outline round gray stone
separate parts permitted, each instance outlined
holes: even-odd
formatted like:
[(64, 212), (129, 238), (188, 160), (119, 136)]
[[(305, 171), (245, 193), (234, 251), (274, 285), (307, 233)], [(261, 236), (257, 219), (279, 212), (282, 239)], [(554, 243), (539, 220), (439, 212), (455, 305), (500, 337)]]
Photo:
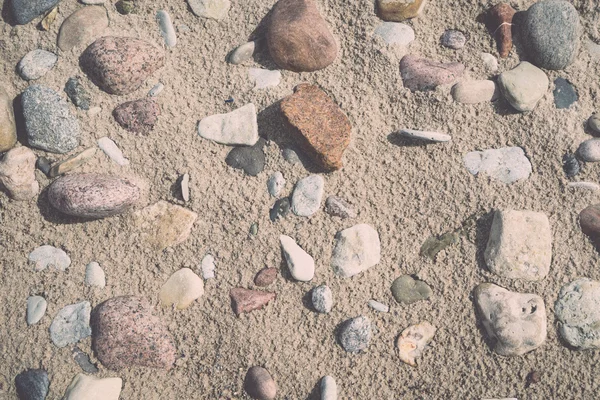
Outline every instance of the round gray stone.
[(321, 313), (328, 313), (331, 311), (333, 304), (333, 297), (331, 289), (327, 285), (322, 285), (313, 289), (311, 299), (312, 297), (312, 303), (315, 310)]
[(443, 34), (441, 38), (441, 42), (442, 46), (456, 50), (463, 48), (467, 42), (467, 38), (464, 33), (458, 30), (446, 30)]
[(309, 217), (318, 211), (320, 207), (324, 190), (324, 180), (322, 176), (318, 175), (311, 175), (298, 181), (292, 195), (292, 209), (293, 213), (299, 216)]
[(338, 338), (341, 345), (346, 352), (356, 353), (367, 348), (371, 339), (372, 334), (371, 331), (371, 324), (369, 318), (362, 316), (360, 316), (355, 318), (347, 320), (341, 324), (339, 329)]
[(578, 148), (577, 153), (582, 160), (588, 162), (596, 162), (600, 161), (600, 139), (596, 138), (592, 138), (594, 139), (589, 139), (581, 143)]
[(19, 62), (17, 68), (21, 77), (26, 80), (35, 80), (40, 78), (52, 69), (58, 60), (58, 56), (51, 52), (40, 49), (29, 51)]

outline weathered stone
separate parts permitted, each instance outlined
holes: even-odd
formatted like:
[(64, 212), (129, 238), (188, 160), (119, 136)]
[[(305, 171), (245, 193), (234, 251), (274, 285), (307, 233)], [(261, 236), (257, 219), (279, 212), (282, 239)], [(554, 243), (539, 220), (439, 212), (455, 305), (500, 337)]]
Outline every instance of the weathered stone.
[(69, 51), (75, 47), (89, 45), (93, 40), (97, 39), (108, 26), (109, 22), (105, 8), (98, 6), (90, 6), (81, 8), (76, 11), (66, 18), (62, 24), (58, 36), (58, 45), (61, 50), (65, 51)]
[(159, 104), (152, 98), (145, 98), (137, 100), (131, 101), (121, 104), (114, 109), (113, 115), (118, 124), (125, 129), (131, 132), (143, 134), (145, 135), (152, 131), (161, 113)]
[(410, 326), (403, 331), (396, 341), (396, 347), (397, 347), (400, 360), (405, 363), (414, 367), (417, 367), (417, 358), (420, 358), (424, 350), (431, 341), (437, 329), (437, 328), (428, 322), (426, 321), (419, 324)]
[(411, 55), (405, 55), (400, 62), (400, 69), (402, 78), (404, 83), (404, 87), (413, 91), (421, 91), (434, 90), (438, 85), (450, 84), (462, 76), (465, 68), (463, 64), (454, 62), (450, 63), (440, 63), (429, 59)]
[(283, 175), (279, 170), (270, 176), (267, 181), (267, 186), (269, 194), (274, 197), (278, 198), (285, 187), (286, 180), (284, 179)]
[(596, 133), (600, 133), (600, 113), (596, 112), (588, 119), (588, 124), (589, 128), (593, 130)]
[(329, 313), (333, 306), (333, 295), (331, 290), (328, 286), (324, 285), (320, 285), (312, 290), (311, 299), (313, 307), (317, 312), (324, 313)]
[(47, 245), (43, 245), (33, 250), (28, 256), (29, 262), (34, 263), (34, 271), (41, 271), (47, 269), (45, 268), (51, 267), (59, 271), (64, 271), (71, 265), (71, 260), (67, 253), (61, 249)]
[(415, 40), (415, 34), (413, 29), (408, 25), (402, 23), (392, 22), (383, 22), (375, 28), (374, 34), (382, 38), (385, 43), (389, 45), (395, 45), (405, 47)]
[(46, 371), (42, 369), (31, 369), (22, 372), (15, 377), (15, 384), (16, 390), (19, 400), (42, 400), (46, 399), (49, 389), (50, 382)]
[(280, 84), (281, 78), (281, 72), (278, 70), (271, 70), (259, 68), (250, 68), (248, 71), (248, 76), (250, 80), (255, 83), (254, 89), (258, 90), (261, 89), (265, 89), (275, 87)]
[(195, 15), (199, 17), (212, 19), (217, 20), (221, 20), (226, 18), (231, 5), (231, 2), (228, 0), (187, 0), (190, 7), (192, 11)]
[(105, 274), (103, 270), (97, 262), (91, 262), (86, 266), (85, 275), (84, 281), (86, 285), (91, 286), (95, 286), (100, 288), (104, 288), (106, 284), (106, 279)]
[(48, 173), (48, 176), (52, 178), (62, 175), (75, 169), (89, 161), (95, 155), (96, 151), (96, 147), (92, 147), (83, 151), (72, 156), (67, 159), (57, 163), (53, 164), (51, 168)]
[(48, 51), (40, 49), (29, 51), (19, 62), (17, 68), (21, 77), (27, 81), (39, 79), (51, 70), (55, 65), (58, 59), (57, 55)]
[(350, 277), (362, 272), (379, 263), (381, 256), (381, 248), (379, 236), (376, 230), (369, 225), (365, 224), (359, 224), (338, 232), (335, 237), (335, 245), (331, 260), (331, 264), (335, 273), (339, 276), (344, 277)]
[(230, 290), (230, 297), (232, 301), (232, 306), (234, 311), (238, 316), (243, 313), (248, 313), (255, 310), (261, 309), (265, 306), (272, 300), (276, 299), (276, 294), (271, 292), (258, 291), (241, 288), (234, 288)]
[(242, 169), (248, 176), (256, 176), (263, 171), (265, 164), (265, 155), (263, 149), (265, 143), (263, 139), (260, 139), (254, 146), (242, 146), (233, 148), (228, 154), (226, 158), (226, 164), (236, 169)]
[(298, 181), (293, 191), (291, 204), (293, 213), (299, 216), (308, 217), (316, 213), (320, 209), (324, 188), (324, 180), (322, 176), (318, 175), (311, 175)]
[(71, 77), (67, 82), (64, 90), (68, 97), (70, 98), (74, 105), (81, 109), (86, 110), (90, 109), (91, 96), (81, 83), (78, 77)]
[(411, 304), (421, 300), (427, 300), (432, 294), (432, 289), (423, 281), (416, 279), (409, 275), (403, 275), (395, 279), (391, 287), (391, 291), (393, 296), (398, 303)]
[(75, 376), (66, 390), (64, 397), (64, 400), (118, 400), (120, 395), (122, 384), (122, 379), (117, 377), (107, 378), (97, 378), (80, 373)]
[(36, 196), (39, 191), (39, 184), (35, 178), (35, 172), (36, 158), (34, 153), (27, 147), (21, 146), (10, 150), (5, 154), (0, 162), (0, 182), (4, 187), (12, 199), (21, 201), (28, 200)]
[(512, 35), (512, 21), (515, 14), (516, 10), (506, 3), (499, 3), (490, 9), (488, 13), (487, 20), (488, 29), (495, 37), (499, 54), (501, 58), (507, 58), (513, 46)]
[(32, 325), (37, 323), (42, 319), (46, 312), (47, 306), (47, 301), (43, 297), (39, 296), (31, 296), (27, 299), (26, 320), (28, 325)]
[(277, 277), (278, 273), (277, 268), (271, 268), (265, 267), (258, 272), (254, 278), (254, 282), (256, 286), (263, 287), (267, 286), (274, 282)]
[(451, 94), (455, 101), (465, 104), (474, 104), (493, 101), (497, 100), (499, 96), (499, 91), (494, 81), (490, 80), (477, 80), (473, 81), (463, 81), (456, 84), (452, 87)]
[(254, 104), (250, 103), (229, 113), (212, 115), (204, 118), (198, 123), (198, 134), (202, 137), (206, 139), (212, 140), (218, 143), (228, 145), (241, 145), (252, 146), (259, 140), (256, 110)]
[(463, 48), (467, 42), (467, 38), (464, 33), (458, 30), (446, 30), (442, 36), (440, 40), (442, 46), (447, 47), (451, 49), (457, 50)]
[(194, 212), (182, 207), (171, 204), (165, 201), (160, 201), (139, 211), (134, 214), (135, 224), (138, 228), (143, 239), (156, 250), (161, 251), (168, 247), (181, 243), (187, 239), (190, 234), (194, 223), (198, 215)]
[(91, 306), (88, 301), (82, 302), (66, 306), (60, 310), (54, 318), (50, 327), (50, 336), (53, 343), (58, 347), (64, 347), (70, 344), (73, 344), (91, 335), (90, 320)]
[(592, 280), (588, 278), (580, 278), (562, 287), (558, 299), (555, 304), (555, 314), (559, 324), (559, 332), (562, 338), (568, 345), (580, 350), (595, 349), (600, 348), (600, 282)]
[(162, 304), (168, 307), (173, 306), (178, 309), (186, 309), (189, 305), (204, 294), (204, 285), (202, 279), (198, 276), (189, 268), (182, 268), (171, 275), (167, 282), (162, 286), (159, 297)]
[(248, 370), (244, 380), (244, 389), (251, 398), (258, 400), (273, 400), (276, 398), (277, 390), (277, 385), (270, 374), (265, 368), (258, 366), (253, 366)]
[(422, 11), (428, 0), (377, 0), (377, 8), (379, 17), (386, 21), (392, 21), (401, 22), (408, 19), (417, 17)]
[(290, 237), (282, 234), (280, 237), (281, 248), (285, 258), (289, 271), (293, 278), (299, 281), (310, 281), (314, 277), (315, 267), (314, 259), (305, 251)]
[(43, 15), (46, 11), (50, 10), (58, 4), (59, 0), (11, 0), (12, 7), (12, 11), (16, 24), (23, 25), (28, 23), (39, 16)]
[(12, 100), (3, 88), (0, 88), (0, 152), (4, 152), (12, 148), (16, 143), (17, 139), (16, 130), (16, 126), (13, 107)]
[(544, 72), (530, 63), (524, 61), (512, 70), (501, 73), (497, 81), (502, 93), (506, 99), (513, 107), (519, 111), (524, 112), (533, 110), (537, 104), (544, 96), (548, 90), (549, 84), (549, 80)]
[(507, 184), (511, 184), (520, 180), (524, 180), (528, 178), (533, 170), (531, 164), (521, 147), (506, 147), (508, 148), (490, 149), (482, 151), (475, 151), (466, 154), (463, 161), (468, 171), (474, 175), (484, 174)]
[(167, 47), (175, 47), (177, 42), (176, 32), (174, 27), (170, 16), (168, 12), (164, 10), (159, 10), (156, 15), (156, 17), (159, 27), (159, 29)]
[(334, 196), (330, 196), (326, 199), (325, 206), (325, 212), (333, 216), (340, 217), (341, 219), (354, 218), (358, 215), (356, 213), (349, 203), (347, 203), (344, 199)]
[(347, 320), (340, 325), (338, 336), (339, 342), (344, 350), (351, 353), (357, 353), (367, 348), (372, 337), (371, 326), (371, 321), (366, 317), (360, 316), (358, 317)]

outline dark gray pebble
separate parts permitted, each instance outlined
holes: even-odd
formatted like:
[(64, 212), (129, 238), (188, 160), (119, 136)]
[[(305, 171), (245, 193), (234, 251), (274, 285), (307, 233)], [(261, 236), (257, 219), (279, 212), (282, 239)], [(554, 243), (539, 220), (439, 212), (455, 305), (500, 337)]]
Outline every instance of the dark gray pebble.
[(574, 154), (572, 154), (568, 153), (563, 156), (563, 169), (567, 177), (573, 177), (579, 174), (580, 170), (580, 165)]
[(47, 397), (50, 382), (46, 371), (41, 369), (32, 369), (30, 370), (26, 370), (15, 377), (15, 383), (17, 394), (20, 400), (43, 400)]
[(557, 109), (563, 109), (568, 108), (574, 103), (578, 100), (578, 95), (576, 90), (572, 84), (567, 80), (563, 78), (559, 77), (554, 81), (555, 87), (553, 92), (555, 105)]
[(263, 139), (259, 139), (259, 141), (253, 146), (248, 147), (244, 146), (236, 147), (230, 151), (225, 160), (228, 165), (234, 168), (244, 170), (245, 173), (251, 176), (255, 176), (264, 170), (265, 162), (265, 155), (263, 151), (264, 141)]
[(90, 106), (91, 97), (80, 82), (78, 78), (71, 77), (67, 82), (64, 89), (66, 93), (73, 103), (73, 104), (81, 109), (85, 110), (89, 110)]
[(289, 198), (281, 198), (276, 201), (274, 205), (270, 211), (270, 218), (273, 223), (280, 218), (285, 218), (290, 211), (291, 205)]
[(89, 357), (87, 354), (77, 347), (72, 348), (72, 355), (74, 359), (84, 372), (90, 374), (94, 374), (99, 371), (97, 367), (91, 362)]

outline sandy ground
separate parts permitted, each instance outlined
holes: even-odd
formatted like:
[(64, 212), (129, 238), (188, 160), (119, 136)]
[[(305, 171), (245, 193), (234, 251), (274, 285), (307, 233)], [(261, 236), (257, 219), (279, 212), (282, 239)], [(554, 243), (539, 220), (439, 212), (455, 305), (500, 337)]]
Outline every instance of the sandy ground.
[[(478, 399), (482, 397), (517, 397), (521, 399), (591, 399), (600, 396), (599, 353), (570, 351), (558, 339), (552, 306), (562, 285), (582, 276), (600, 280), (599, 256), (577, 226), (578, 211), (597, 201), (598, 194), (567, 189), (560, 158), (588, 137), (584, 123), (594, 110), (598, 91), (598, 66), (582, 48), (575, 63), (563, 71), (548, 72), (551, 81), (562, 75), (577, 87), (580, 100), (568, 110), (556, 110), (550, 90), (532, 113), (513, 113), (502, 100), (495, 104), (463, 105), (453, 102), (447, 86), (430, 93), (412, 93), (403, 87), (398, 66), (401, 54), (385, 48), (371, 33), (380, 22), (371, 1), (324, 0), (318, 4), (342, 48), (334, 64), (316, 73), (283, 73), (279, 87), (256, 92), (247, 77), (248, 66), (232, 66), (223, 61), (230, 50), (245, 41), (274, 1), (235, 0), (225, 22), (203, 21), (193, 15), (184, 1), (141, 1), (138, 15), (121, 16), (107, 1), (111, 23), (105, 34), (140, 37), (162, 44), (153, 15), (160, 9), (167, 9), (179, 30), (179, 45), (168, 52), (167, 65), (131, 96), (110, 96), (83, 79), (101, 113), (93, 117), (74, 107), (82, 126), (81, 150), (107, 135), (117, 142), (132, 165), (120, 168), (101, 153), (81, 170), (138, 175), (150, 184), (148, 204), (162, 199), (183, 205), (174, 188), (177, 178), (187, 171), (191, 177), (191, 201), (185, 205), (200, 215), (187, 242), (158, 254), (141, 245), (129, 216), (76, 224), (53, 213), (43, 195), (38, 202), (14, 202), (0, 194), (0, 350), (1, 398), (15, 399), (14, 377), (25, 368), (44, 367), (52, 379), (48, 399), (59, 399), (79, 368), (72, 358), (70, 348), (59, 349), (50, 342), (48, 327), (61, 307), (86, 299), (95, 305), (116, 295), (145, 295), (156, 304), (160, 287), (174, 271), (186, 266), (197, 271), (203, 256), (210, 251), (217, 261), (217, 279), (206, 282), (205, 295), (185, 311), (158, 310), (175, 338), (180, 358), (170, 373), (139, 368), (114, 373), (103, 368), (98, 375), (123, 377), (122, 399), (243, 399), (242, 381), (248, 366), (264, 365), (278, 382), (280, 399), (318, 399), (317, 381), (325, 374), (336, 377), (341, 399)], [(283, 160), (279, 146), (286, 138), (274, 104), (301, 82), (317, 83), (330, 93), (352, 121), (353, 135), (343, 170), (325, 175), (325, 193), (349, 199), (359, 214), (354, 221), (342, 221), (321, 211), (310, 218), (291, 216), (273, 225), (267, 216), (272, 203), (265, 184), (272, 171), (283, 171), (289, 193), (297, 180), (309, 174), (300, 164), (292, 165)], [(553, 233), (553, 261), (548, 278), (531, 284), (493, 276), (481, 262), (493, 209), (500, 207), (541, 211), (548, 215)], [(535, 293), (545, 298), (548, 315), (548, 338), (542, 347), (520, 358), (496, 356), (485, 343), (474, 313), (472, 290), (478, 283), (492, 281), (512, 290)], [(497, 54), (494, 41), (477, 18), (493, 2), (432, 0), (421, 17), (410, 22), (417, 34), (409, 52), (440, 60), (463, 62), (474, 80), (491, 77), (479, 57), (482, 51)], [(255, 179), (225, 165), (228, 148), (200, 138), (196, 132), (197, 121), (205, 116), (228, 111), (250, 102), (258, 106), (260, 134), (268, 138), (266, 169)], [(15, 72), (16, 63), (29, 51), (39, 47), (57, 52), (56, 37), (61, 21), (82, 5), (72, 0), (62, 1), (56, 23), (48, 33), (37, 30), (34, 23), (15, 27), (0, 21), (0, 84), (15, 97), (28, 86)], [(335, 277), (329, 264), (335, 232), (357, 223), (369, 223), (379, 231), (383, 250), (380, 264), (349, 280)], [(468, 151), (505, 146), (522, 146), (533, 163), (532, 177), (511, 186), (468, 174), (461, 161)], [(158, 99), (163, 111), (155, 130), (145, 138), (122, 130), (110, 115), (116, 104), (142, 97), (159, 80), (167, 86)], [(283, 274), (270, 288), (279, 295), (266, 309), (236, 318), (227, 293), (234, 286), (252, 287), (253, 275), (265, 266), (282, 268)], [(427, 319), (439, 330), (417, 369), (399, 362), (393, 341), (405, 327)], [(281, 233), (294, 237), (316, 260), (316, 275), (311, 283), (291, 282), (282, 262), (278, 238)], [(367, 314), (376, 328), (368, 351), (357, 355), (347, 354), (335, 341), (336, 328), (344, 319)], [(396, 305), (389, 290), (392, 281), (403, 273), (416, 273), (430, 284), (435, 292), (431, 300), (407, 306)], [(419, 256), (418, 249), (428, 236), (459, 228), (473, 214), (479, 219), (460, 243), (439, 254), (436, 263)], [(73, 262), (67, 272), (35, 272), (27, 262), (28, 252), (45, 243), (67, 250)], [(448, 144), (408, 147), (388, 135), (402, 127), (445, 131), (454, 137)], [(61, 54), (57, 67), (38, 81), (61, 92), (68, 78), (79, 74), (77, 49)], [(319, 315), (306, 307), (305, 294), (313, 287), (324, 282), (332, 288), (336, 304), (329, 315)], [(49, 302), (47, 314), (36, 326), (25, 325), (25, 300), (32, 294), (43, 295)], [(446, 28), (462, 29), (471, 35), (467, 46), (458, 52), (440, 47), (438, 39)], [(106, 270), (107, 288), (92, 290), (83, 284), (85, 265), (94, 259)], [(576, 1), (587, 36), (597, 40), (596, 12), (591, 1)], [(376, 313), (365, 305), (371, 297), (392, 305), (389, 314)], [(598, 181), (599, 165), (586, 164), (578, 180)], [(532, 369), (541, 372), (541, 382), (526, 389), (525, 378)], [(500, 73), (519, 63), (516, 51), (500, 63)], [(252, 240), (247, 234), (253, 221), (259, 224), (259, 234)], [(514, 7), (524, 11), (533, 1), (512, 1)], [(38, 180), (44, 188), (50, 181), (37, 171)], [(90, 338), (79, 344), (89, 354)], [(233, 105), (223, 103), (230, 95), (236, 99)]]

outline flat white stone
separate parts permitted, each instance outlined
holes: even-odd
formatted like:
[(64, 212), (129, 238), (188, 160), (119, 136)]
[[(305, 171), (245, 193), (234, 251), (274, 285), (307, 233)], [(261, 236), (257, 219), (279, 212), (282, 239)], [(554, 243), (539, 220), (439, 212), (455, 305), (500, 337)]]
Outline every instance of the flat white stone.
[(251, 59), (254, 54), (256, 47), (256, 41), (251, 41), (237, 47), (237, 48), (232, 51), (228, 58), (229, 63), (236, 65), (240, 64)]
[(424, 131), (409, 129), (402, 129), (398, 131), (400, 135), (412, 139), (422, 140), (434, 142), (446, 142), (451, 140), (451, 136), (447, 134), (438, 132), (430, 131)]
[(226, 18), (231, 5), (231, 2), (228, 0), (188, 0), (188, 3), (193, 13), (197, 16), (217, 20), (221, 20)]
[(315, 266), (314, 259), (298, 245), (296, 243), (291, 237), (285, 235), (281, 235), (280, 238), (281, 247), (290, 272), (293, 278), (299, 281), (309, 281), (313, 279), (315, 271)]
[(181, 181), (181, 192), (183, 200), (186, 202), (190, 200), (189, 178), (189, 173), (185, 173), (182, 178)]
[(268, 179), (267, 184), (268, 191), (271, 196), (275, 197), (279, 197), (285, 187), (286, 180), (284, 178), (281, 172), (277, 171), (271, 175)]
[(28, 258), (30, 262), (35, 263), (34, 271), (41, 271), (49, 267), (62, 271), (66, 270), (71, 263), (69, 256), (61, 249), (49, 245), (45, 245), (35, 249), (30, 253)]
[(505, 148), (484, 150), (467, 153), (464, 158), (464, 163), (466, 167), (471, 174), (476, 175), (483, 173), (493, 178), (501, 181), (507, 184), (513, 183), (519, 180), (527, 179), (533, 170), (530, 162), (523, 150), (519, 147), (507, 147)]
[(402, 46), (408, 46), (411, 42), (415, 40), (415, 34), (413, 29), (406, 24), (394, 22), (383, 22), (375, 28), (374, 34), (380, 37), (388, 44)]
[(372, 226), (365, 224), (359, 224), (338, 232), (335, 237), (335, 242), (331, 262), (334, 271), (338, 276), (345, 277), (350, 277), (362, 272), (379, 263), (381, 256), (381, 247), (378, 233)]
[(372, 299), (368, 301), (368, 305), (374, 310), (380, 312), (385, 312), (385, 313), (389, 312), (389, 306), (387, 305)]
[(104, 4), (105, 0), (81, 0), (82, 3), (88, 5), (95, 5)]
[(278, 70), (270, 70), (258, 68), (250, 68), (248, 71), (248, 75), (249, 79), (255, 83), (255, 89), (264, 89), (277, 86), (280, 82), (281, 78), (281, 72)]
[(26, 318), (28, 326), (35, 324), (41, 320), (45, 314), (47, 307), (47, 301), (43, 297), (39, 296), (30, 296), (27, 300)]
[(201, 267), (202, 275), (205, 280), (208, 279), (214, 279), (215, 277), (215, 261), (214, 257), (210, 254), (206, 254), (208, 255), (205, 255), (201, 262)]
[(212, 115), (205, 118), (200, 121), (198, 127), (198, 132), (201, 137), (226, 145), (241, 145), (252, 146), (259, 140), (256, 110), (254, 104), (250, 103), (229, 113)]
[(320, 383), (321, 400), (337, 400), (338, 396), (337, 385), (335, 379), (331, 376), (323, 376)]
[(178, 309), (184, 309), (197, 299), (203, 295), (204, 291), (203, 280), (195, 274), (190, 268), (182, 268), (171, 275), (171, 276), (163, 286), (160, 292), (160, 300), (163, 305), (168, 307), (173, 305)]
[(294, 214), (301, 216), (308, 217), (316, 213), (320, 209), (324, 190), (324, 180), (322, 176), (318, 175), (311, 175), (298, 181), (295, 187), (292, 195), (291, 208)]
[(600, 185), (596, 183), (590, 182), (586, 182), (580, 181), (582, 182), (568, 182), (567, 187), (592, 191), (596, 191), (600, 190)]
[(91, 306), (88, 301), (82, 302), (66, 306), (59, 311), (53, 320), (50, 329), (50, 336), (53, 343), (58, 347), (64, 347), (70, 344), (73, 344), (91, 335), (90, 318)]
[(85, 284), (89, 286), (96, 286), (102, 288), (104, 288), (106, 284), (105, 274), (103, 270), (100, 265), (96, 262), (91, 262), (86, 266), (85, 277)]
[(105, 378), (98, 378), (79, 373), (71, 382), (65, 393), (64, 400), (119, 400), (119, 398), (122, 386), (122, 379), (117, 377)]
[(159, 10), (156, 16), (161, 34), (165, 40), (165, 44), (169, 47), (173, 47), (176, 45), (177, 41), (175, 30), (170, 16), (168, 12), (164, 10)]
[(112, 160), (116, 163), (121, 166), (129, 165), (129, 160), (124, 157), (122, 151), (118, 147), (114, 141), (107, 137), (103, 137), (98, 140), (98, 145), (103, 152)]

